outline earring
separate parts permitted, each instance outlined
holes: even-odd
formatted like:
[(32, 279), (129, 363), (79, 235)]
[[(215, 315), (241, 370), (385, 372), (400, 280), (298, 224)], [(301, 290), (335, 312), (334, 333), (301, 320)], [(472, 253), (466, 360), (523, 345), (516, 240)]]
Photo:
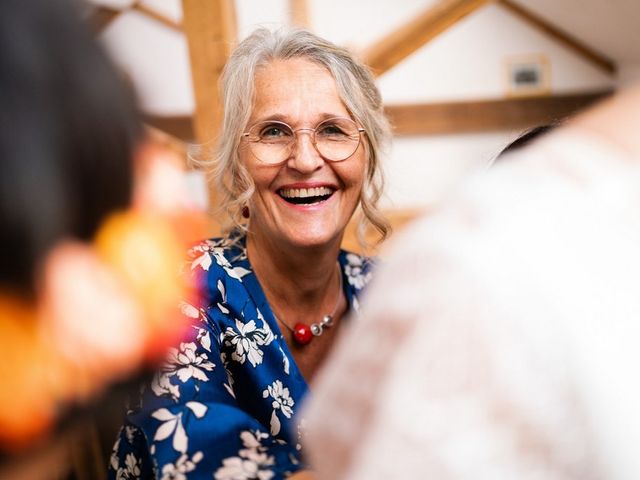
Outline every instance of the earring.
[(246, 219), (247, 219), (250, 217), (250, 213), (249, 208), (248, 206), (244, 206), (241, 211), (242, 217)]

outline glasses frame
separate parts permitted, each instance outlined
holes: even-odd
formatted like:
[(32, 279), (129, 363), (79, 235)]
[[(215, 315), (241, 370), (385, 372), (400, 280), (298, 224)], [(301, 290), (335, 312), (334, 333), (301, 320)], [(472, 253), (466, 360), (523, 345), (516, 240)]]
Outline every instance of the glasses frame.
[[(285, 122), (276, 120), (268, 120), (257, 122), (250, 126), (247, 131), (241, 134), (241, 139), (251, 144), (260, 143), (260, 140), (251, 140), (249, 137), (253, 128), (261, 124), (268, 124), (281, 125), (289, 129), (293, 135), (293, 139), (288, 145), (284, 147), (283, 152), (286, 152), (283, 159), (277, 162), (269, 162), (262, 159), (252, 151), (252, 154), (261, 162), (267, 165), (280, 165), (287, 161), (291, 154), (293, 147), (298, 143), (298, 132), (305, 131), (310, 134), (311, 141), (317, 153), (325, 160), (334, 163), (345, 161), (354, 155), (362, 142), (362, 134), (367, 132), (364, 128), (358, 126), (356, 122), (350, 118), (346, 117), (331, 117), (321, 121), (313, 128), (301, 128), (295, 129)], [(346, 120), (352, 123), (356, 126), (358, 135), (358, 141), (352, 153), (342, 159), (335, 160), (328, 158), (320, 152), (316, 140), (316, 132), (318, 128), (325, 123), (329, 122), (332, 120)]]

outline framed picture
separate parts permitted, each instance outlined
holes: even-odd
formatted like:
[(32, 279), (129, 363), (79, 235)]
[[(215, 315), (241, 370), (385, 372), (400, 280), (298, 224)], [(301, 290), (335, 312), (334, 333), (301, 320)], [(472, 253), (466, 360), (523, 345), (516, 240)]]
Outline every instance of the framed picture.
[(510, 57), (505, 58), (507, 91), (508, 96), (527, 96), (548, 94), (550, 91), (550, 63), (547, 57), (541, 54)]

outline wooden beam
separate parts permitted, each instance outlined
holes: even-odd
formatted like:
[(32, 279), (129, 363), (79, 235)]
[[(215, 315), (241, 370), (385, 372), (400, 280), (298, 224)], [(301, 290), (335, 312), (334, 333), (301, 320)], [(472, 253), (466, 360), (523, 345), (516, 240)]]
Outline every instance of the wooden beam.
[(387, 71), (435, 37), (449, 28), (469, 14), (493, 0), (441, 0), (440, 2), (424, 11), (408, 22), (376, 42), (365, 50), (362, 55), (363, 61), (368, 64), (377, 76)]
[(120, 15), (121, 11), (116, 9), (111, 8), (104, 6), (95, 6), (90, 12), (87, 19), (88, 23), (96, 34), (100, 33)]
[(581, 94), (518, 98), (482, 101), (441, 103), (387, 106), (385, 110), (394, 128), (394, 134), (399, 136), (408, 135), (427, 135), (505, 130), (530, 127), (545, 124), (563, 119), (611, 93), (610, 91)]
[(616, 73), (617, 67), (613, 61), (604, 55), (599, 53), (562, 30), (553, 25), (546, 20), (521, 6), (511, 0), (500, 0), (499, 4), (506, 9), (517, 16), (553, 38), (555, 40), (589, 61), (607, 73), (612, 75)]
[(143, 117), (146, 124), (167, 134), (185, 143), (194, 143), (196, 140), (193, 128), (193, 121), (191, 117), (182, 115), (172, 116), (166, 116), (148, 115), (148, 114)]
[(192, 79), (195, 102), (194, 129), (196, 140), (202, 143), (213, 139), (219, 131), (222, 114), (222, 106), (220, 102), (218, 91), (218, 81), (222, 70), (229, 55), (236, 42), (237, 35), (234, 4), (233, 0), (182, 0), (183, 12), (183, 24), (189, 47)]
[(186, 143), (170, 134), (149, 124), (145, 124), (145, 128), (149, 137), (153, 142), (162, 146), (173, 152), (183, 159), (185, 166), (188, 166), (188, 156)]
[(182, 32), (182, 25), (178, 22), (177, 22), (152, 8), (141, 3), (141, 1), (135, 1), (130, 8), (174, 30)]
[(308, 0), (289, 0), (291, 16), (290, 20), (292, 25), (308, 29), (310, 26), (310, 20), (308, 4)]
[[(612, 93), (608, 91), (581, 94), (515, 98), (508, 99), (401, 105), (387, 105), (385, 110), (394, 127), (394, 134), (399, 136), (412, 135), (427, 135), (492, 131), (526, 127), (544, 124), (566, 117)], [(190, 116), (178, 116), (164, 117), (146, 115), (145, 122), (185, 142), (193, 142), (195, 138)]]

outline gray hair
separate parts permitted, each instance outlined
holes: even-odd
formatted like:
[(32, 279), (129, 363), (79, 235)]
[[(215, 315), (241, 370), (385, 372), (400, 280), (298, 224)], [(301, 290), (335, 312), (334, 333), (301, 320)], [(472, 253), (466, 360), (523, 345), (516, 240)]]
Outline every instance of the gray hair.
[(201, 163), (208, 169), (220, 194), (220, 206), (229, 216), (223, 227), (225, 232), (238, 227), (243, 228), (241, 212), (253, 194), (255, 187), (252, 179), (239, 159), (238, 150), (241, 138), (251, 115), (255, 93), (254, 82), (257, 69), (276, 59), (283, 60), (302, 57), (327, 68), (335, 80), (339, 96), (356, 122), (360, 123), (366, 132), (365, 150), (368, 157), (366, 176), (360, 197), (360, 219), (358, 229), (358, 237), (364, 246), (364, 233), (369, 223), (379, 232), (381, 239), (385, 238), (390, 230), (389, 224), (377, 206), (384, 186), (384, 180), (380, 162), (381, 151), (388, 142), (391, 135), (389, 124), (384, 114), (381, 96), (369, 68), (357, 61), (349, 51), (302, 29), (293, 29), (272, 31), (261, 27), (240, 43), (227, 62), (221, 77), (221, 85), (224, 113), (222, 128), (217, 145), (215, 159)]

